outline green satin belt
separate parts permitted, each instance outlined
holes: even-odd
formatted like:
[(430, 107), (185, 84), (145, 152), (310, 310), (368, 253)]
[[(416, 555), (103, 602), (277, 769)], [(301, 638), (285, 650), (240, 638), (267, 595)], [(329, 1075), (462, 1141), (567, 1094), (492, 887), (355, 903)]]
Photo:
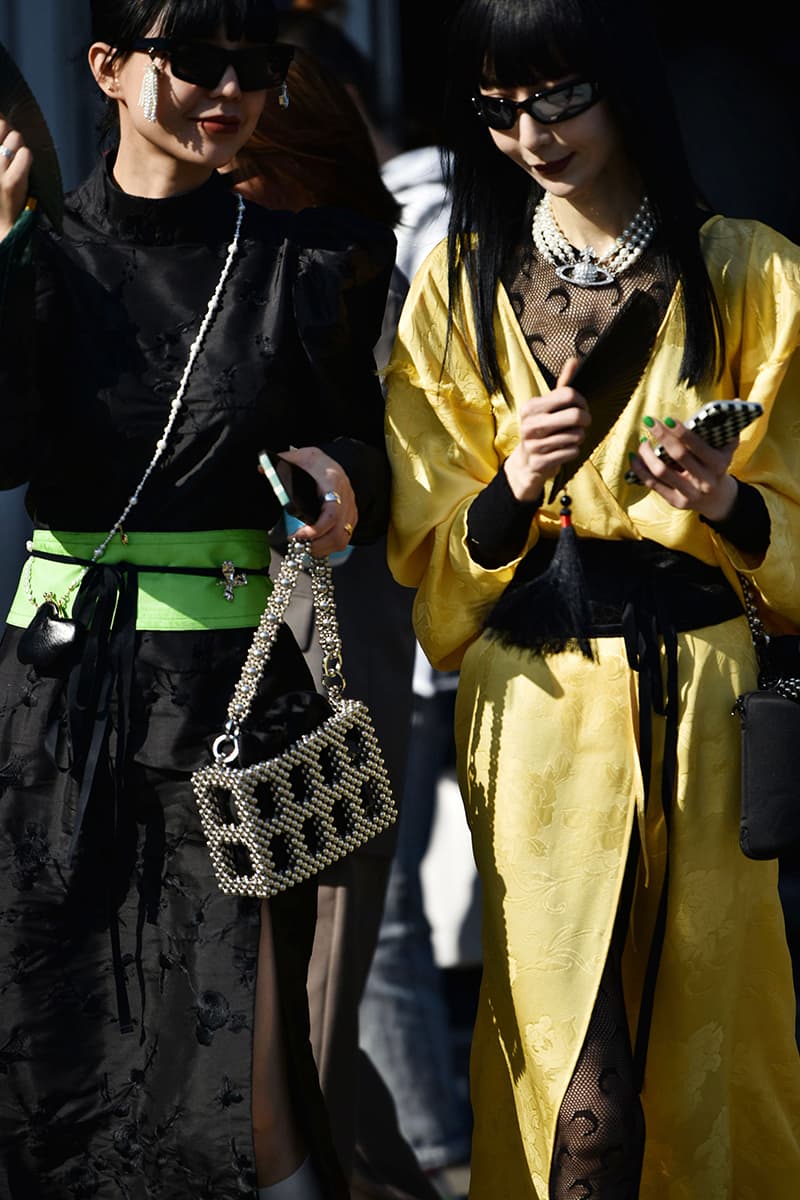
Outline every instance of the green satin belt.
[[(190, 630), (257, 627), (272, 586), (268, 573), (271, 549), (265, 530), (236, 529), (182, 532), (129, 532), (126, 545), (117, 537), (109, 544), (98, 565), (137, 575), (136, 629), (142, 630)], [(25, 565), (7, 620), (8, 625), (27, 628), (37, 607), (45, 598), (54, 599), (69, 616), (78, 590), (88, 571), (92, 553), (107, 534), (36, 530), (28, 547), (32, 554)]]

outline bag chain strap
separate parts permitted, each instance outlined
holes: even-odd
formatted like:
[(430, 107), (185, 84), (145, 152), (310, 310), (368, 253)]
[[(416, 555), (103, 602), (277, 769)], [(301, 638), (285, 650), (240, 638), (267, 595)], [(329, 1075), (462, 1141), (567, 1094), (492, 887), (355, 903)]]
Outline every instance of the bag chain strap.
[(759, 665), (759, 688), (763, 690), (771, 690), (794, 701), (800, 702), (800, 678), (775, 675), (767, 675), (764, 669), (764, 652), (770, 641), (770, 636), (765, 629), (759, 613), (753, 588), (748, 578), (739, 573), (739, 579), (742, 589), (746, 614)]
[(228, 706), (224, 732), (213, 743), (213, 752), (216, 762), (230, 763), (238, 759), (240, 729), (248, 716), (301, 570), (306, 570), (310, 576), (316, 627), (322, 653), (322, 685), (324, 693), (334, 709), (340, 709), (344, 703), (342, 694), (346, 685), (343, 673), (341, 640), (337, 621), (332, 571), (328, 558), (315, 559), (301, 542), (290, 540), (278, 575), (274, 582), (267, 604), (256, 629), (239, 678)]

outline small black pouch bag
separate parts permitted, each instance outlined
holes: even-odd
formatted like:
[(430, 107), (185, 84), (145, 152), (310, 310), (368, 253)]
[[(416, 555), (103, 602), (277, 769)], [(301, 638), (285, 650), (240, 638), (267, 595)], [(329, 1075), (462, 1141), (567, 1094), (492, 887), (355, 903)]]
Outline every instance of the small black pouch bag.
[(765, 689), (746, 693), (738, 699), (737, 708), (741, 721), (742, 751), (742, 801), (740, 827), (740, 846), (746, 856), (755, 859), (771, 859), (800, 847), (800, 704), (777, 691)]
[(742, 755), (740, 845), (744, 854), (751, 859), (771, 859), (800, 849), (800, 635), (769, 636), (763, 628), (749, 581), (742, 578), (746, 610), (759, 662), (759, 689), (739, 696), (735, 708), (741, 721)]
[(21, 636), (18, 645), (18, 658), (23, 665), (32, 665), (41, 677), (65, 678), (82, 653), (85, 630), (77, 621), (61, 616), (58, 606), (47, 599), (38, 607), (32, 620)]

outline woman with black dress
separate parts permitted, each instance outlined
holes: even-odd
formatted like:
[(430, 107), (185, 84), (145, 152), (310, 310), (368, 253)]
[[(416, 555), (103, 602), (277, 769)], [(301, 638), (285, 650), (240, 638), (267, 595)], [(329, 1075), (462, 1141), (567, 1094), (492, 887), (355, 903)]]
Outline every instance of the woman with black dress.
[[(218, 171), (249, 138), (264, 104), (285, 104), (286, 51), (275, 48), (272, 6), (256, 0), (94, 0), (90, 67), (119, 124), (119, 144), (67, 200), (62, 230), (25, 206), (31, 157), (19, 132), (0, 120), (0, 253), (10, 260), (0, 324), (1, 486), (28, 484), (27, 503), (36, 531), (0, 649), (0, 779), (2, 1071), (0, 1078), (0, 1192), (10, 1197), (141, 1199), (344, 1197), (349, 1193), (334, 1153), (308, 1038), (305, 976), (314, 923), (315, 883), (297, 885), (268, 902), (223, 895), (216, 884), (190, 783), (191, 772), (207, 763), (268, 593), (268, 533), (281, 509), (256, 465), (259, 450), (283, 453), (312, 473), (322, 504), (317, 523), (300, 531), (317, 556), (378, 536), (385, 525), (388, 493), (379, 386), (372, 359), (393, 259), (392, 234), (343, 212), (274, 213), (240, 201)], [(251, 712), (254, 741), (275, 698), (310, 685), (301, 654), (284, 628)], [(38, 629), (77, 639), (60, 659), (27, 630), (33, 618)]]

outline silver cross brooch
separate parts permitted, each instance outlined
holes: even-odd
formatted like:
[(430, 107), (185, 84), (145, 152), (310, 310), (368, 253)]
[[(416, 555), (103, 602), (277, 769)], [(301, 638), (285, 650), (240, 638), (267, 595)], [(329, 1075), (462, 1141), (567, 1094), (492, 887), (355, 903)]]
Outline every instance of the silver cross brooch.
[(248, 578), (244, 572), (237, 572), (233, 562), (227, 559), (221, 566), (222, 580), (218, 581), (218, 586), (224, 586), (223, 598), (230, 603), (235, 600), (235, 589), (248, 585)]

